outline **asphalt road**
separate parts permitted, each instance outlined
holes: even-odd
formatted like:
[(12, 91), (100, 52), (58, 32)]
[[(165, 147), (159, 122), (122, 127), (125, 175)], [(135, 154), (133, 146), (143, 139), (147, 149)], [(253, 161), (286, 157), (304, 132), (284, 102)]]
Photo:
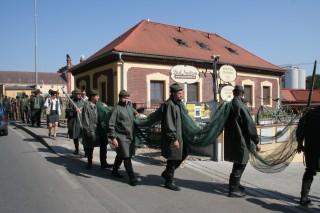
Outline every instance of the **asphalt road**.
[[(85, 163), (77, 159), (71, 159), (58, 156), (49, 149), (20, 129), (10, 126), (8, 136), (0, 136), (1, 147), (0, 152), (0, 213), (13, 212), (60, 212), (111, 212), (132, 213), (137, 212), (141, 213), (160, 212), (173, 213), (200, 212), (226, 212), (230, 213), (253, 212), (301, 212), (301, 209), (285, 205), (282, 201), (277, 202), (261, 195), (249, 193), (246, 199), (227, 198), (227, 183), (188, 168), (180, 169), (176, 172), (176, 183), (183, 188), (181, 192), (170, 191), (162, 187), (164, 181), (159, 175), (165, 167), (161, 165), (150, 165), (138, 166), (134, 168), (141, 180), (138, 186), (134, 187), (128, 185), (128, 179), (115, 179), (110, 176), (110, 171), (101, 171), (99, 165), (94, 165), (93, 170), (89, 171), (85, 170)], [(123, 165), (120, 172), (124, 174)]]

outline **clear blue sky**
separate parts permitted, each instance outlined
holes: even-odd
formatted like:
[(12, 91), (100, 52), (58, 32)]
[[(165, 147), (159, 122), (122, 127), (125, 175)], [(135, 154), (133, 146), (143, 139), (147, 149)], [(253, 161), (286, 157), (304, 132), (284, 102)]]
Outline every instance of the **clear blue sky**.
[[(151, 21), (174, 25), (215, 33), (246, 49), (256, 55), (276, 65), (295, 64), (301, 64), (301, 68), (307, 69), (307, 75), (312, 73), (314, 60), (320, 61), (320, 0), (314, 0), (188, 0), (124, 0), (120, 1), (102, 0), (37, 0), (38, 58), (38, 72), (55, 72), (65, 64), (67, 52), (71, 56), (73, 63), (77, 64), (82, 53), (87, 58), (120, 35), (144, 19), (150, 19)], [(34, 0), (1, 0), (0, 5), (0, 70), (11, 71), (35, 71), (35, 65)]]

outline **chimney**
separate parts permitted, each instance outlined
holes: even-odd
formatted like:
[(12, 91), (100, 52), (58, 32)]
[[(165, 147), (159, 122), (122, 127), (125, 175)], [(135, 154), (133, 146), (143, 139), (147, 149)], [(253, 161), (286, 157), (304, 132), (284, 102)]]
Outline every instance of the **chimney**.
[(84, 55), (81, 55), (80, 59), (80, 63), (84, 61), (85, 59), (84, 60)]
[(208, 35), (209, 40), (211, 36), (209, 32)]
[(179, 26), (178, 31), (181, 32), (181, 27), (180, 28)]
[(66, 58), (67, 62), (67, 69), (71, 69), (72, 65), (71, 58), (68, 53), (66, 56), (67, 60)]

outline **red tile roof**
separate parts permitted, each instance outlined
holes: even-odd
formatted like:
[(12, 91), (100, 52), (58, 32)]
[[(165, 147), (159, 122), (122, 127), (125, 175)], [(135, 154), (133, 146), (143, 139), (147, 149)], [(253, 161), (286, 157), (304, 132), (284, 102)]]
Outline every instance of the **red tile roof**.
[[(212, 62), (211, 55), (220, 55), (220, 62), (226, 64), (263, 69), (284, 72), (284, 69), (268, 62), (216, 34), (175, 26), (143, 20), (135, 26), (126, 32), (104, 47), (87, 59), (73, 68), (79, 67), (83, 64), (86, 64), (95, 60), (113, 51), (138, 54), (152, 56), (162, 56), (205, 61)], [(181, 46), (173, 39), (175, 38), (181, 39), (186, 42), (188, 47)], [(203, 49), (200, 46), (197, 42), (201, 42), (208, 45), (209, 50)], [(231, 48), (236, 51), (236, 55), (226, 48)]]
[[(287, 103), (291, 102), (292, 103), (307, 103), (308, 101), (309, 94), (309, 90), (295, 89), (282, 89), (281, 91), (281, 95), (283, 99), (283, 101), (281, 102)], [(319, 103), (320, 101), (320, 90), (313, 90), (312, 95), (311, 102), (315, 103)]]
[[(35, 84), (35, 72), (28, 72), (8, 71), (0, 71), (0, 84)], [(41, 84), (50, 84), (54, 85), (59, 84), (65, 84), (68, 82), (64, 78), (63, 74), (59, 73), (39, 72), (38, 73), (38, 83)]]

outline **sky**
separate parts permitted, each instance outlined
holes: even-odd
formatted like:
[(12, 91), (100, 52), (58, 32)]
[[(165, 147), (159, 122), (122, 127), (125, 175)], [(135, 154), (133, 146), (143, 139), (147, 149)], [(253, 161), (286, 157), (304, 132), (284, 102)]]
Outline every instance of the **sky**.
[[(36, 26), (35, 22), (35, 0), (0, 0), (0, 71), (34, 71), (37, 63), (37, 72), (56, 72), (62, 67), (66, 65), (66, 53), (71, 56), (73, 64), (78, 64), (82, 54), (86, 59), (138, 23), (142, 20), (148, 19), (155, 22), (194, 29), (217, 34), (271, 63), (279, 66), (296, 65), (306, 70), (307, 75), (311, 75), (313, 70), (315, 60), (320, 61), (320, 53), (319, 49), (320, 43), (320, 0), (195, 0), (124, 0), (120, 1), (104, 0), (36, 0)], [(37, 29), (37, 39), (35, 39), (35, 25)], [(35, 60), (35, 49), (37, 49), (37, 60)], [(319, 63), (316, 70), (319, 74)]]

